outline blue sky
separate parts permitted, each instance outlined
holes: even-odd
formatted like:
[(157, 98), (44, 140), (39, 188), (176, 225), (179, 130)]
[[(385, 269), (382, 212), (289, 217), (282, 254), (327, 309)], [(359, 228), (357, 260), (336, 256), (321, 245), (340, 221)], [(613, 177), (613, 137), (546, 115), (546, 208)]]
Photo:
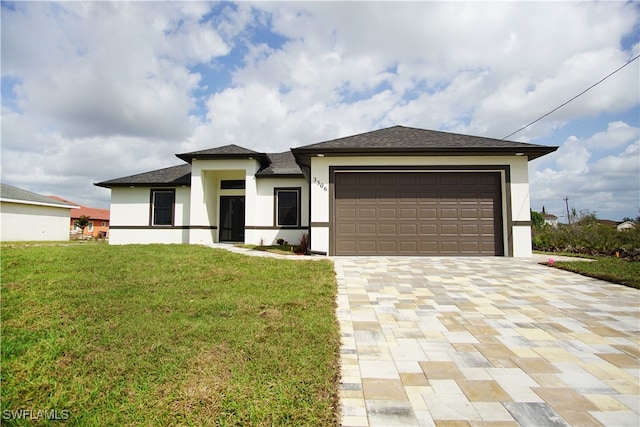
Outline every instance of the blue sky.
[[(109, 207), (109, 190), (94, 187), (91, 183), (181, 163), (173, 154), (234, 143), (258, 151), (272, 152), (394, 125), (401, 125), (502, 138), (566, 101), (639, 54), (640, 4), (631, 2), (239, 2), (2, 2), (2, 182), (40, 193), (53, 194), (96, 207)], [(640, 61), (635, 61), (586, 94), (509, 139), (559, 147), (556, 153), (530, 162), (531, 207), (562, 215), (566, 196), (572, 208), (616, 220), (640, 215)]]

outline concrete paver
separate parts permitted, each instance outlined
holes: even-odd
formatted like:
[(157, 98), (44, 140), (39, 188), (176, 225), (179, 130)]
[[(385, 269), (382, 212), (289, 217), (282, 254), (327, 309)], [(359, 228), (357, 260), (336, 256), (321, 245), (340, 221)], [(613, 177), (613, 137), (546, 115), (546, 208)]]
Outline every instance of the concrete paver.
[(539, 256), (533, 259), (495, 258), (333, 257), (338, 281), (337, 313), (342, 335), (341, 357), (342, 377), (340, 386), (342, 426), (535, 425), (565, 426), (570, 425), (640, 425), (640, 291), (539, 265), (535, 262), (548, 258)]

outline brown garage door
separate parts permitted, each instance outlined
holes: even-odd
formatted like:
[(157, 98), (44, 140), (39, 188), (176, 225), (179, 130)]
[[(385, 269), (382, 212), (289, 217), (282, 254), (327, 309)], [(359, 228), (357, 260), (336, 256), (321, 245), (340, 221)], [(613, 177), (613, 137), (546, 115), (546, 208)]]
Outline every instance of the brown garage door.
[(503, 255), (500, 180), (500, 174), (496, 172), (335, 172), (335, 197), (334, 238), (336, 255)]

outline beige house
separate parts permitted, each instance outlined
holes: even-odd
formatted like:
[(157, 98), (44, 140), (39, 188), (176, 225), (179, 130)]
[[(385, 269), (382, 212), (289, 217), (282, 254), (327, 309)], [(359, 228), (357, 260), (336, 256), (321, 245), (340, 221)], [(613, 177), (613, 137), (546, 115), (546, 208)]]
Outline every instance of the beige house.
[(219, 242), (241, 242), (253, 244), (273, 244), (278, 238), (296, 244), (304, 234), (308, 234), (311, 251), (332, 255), (487, 255), (524, 257), (531, 255), (528, 161), (554, 151), (558, 148), (399, 126), (388, 128), (300, 147), (281, 153), (262, 153), (232, 145), (176, 155), (186, 163), (177, 166), (97, 183), (111, 190), (110, 244), (175, 243), (208, 244)]
[(69, 232), (70, 210), (79, 207), (55, 199), (34, 193), (5, 184), (1, 184), (0, 201), (0, 241), (52, 241), (69, 239)]

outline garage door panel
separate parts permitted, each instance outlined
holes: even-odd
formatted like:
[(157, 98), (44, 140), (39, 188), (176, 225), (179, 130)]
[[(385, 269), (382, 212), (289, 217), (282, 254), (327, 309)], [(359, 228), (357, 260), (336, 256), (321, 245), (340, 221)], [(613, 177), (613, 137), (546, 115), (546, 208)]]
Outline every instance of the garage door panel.
[(339, 235), (343, 236), (350, 235), (352, 236), (357, 234), (356, 232), (357, 228), (357, 224), (353, 223), (339, 223), (341, 224), (337, 224), (337, 231)]
[(367, 240), (361, 239), (356, 242), (357, 251), (361, 253), (375, 253), (377, 250), (376, 240)]
[(399, 210), (399, 218), (400, 220), (411, 219), (417, 219), (418, 215), (418, 211), (417, 208), (402, 208), (400, 209)]
[(502, 255), (502, 234), (500, 174), (495, 172), (336, 172), (334, 183), (335, 192), (334, 223), (335, 254), (340, 255), (372, 255), (376, 254), (433, 255)]
[(483, 219), (489, 219), (489, 220), (493, 219), (495, 214), (495, 210), (492, 208), (482, 208), (480, 218)]
[(399, 252), (403, 254), (414, 254), (418, 252), (418, 243), (415, 241), (400, 241), (399, 244)]
[(437, 224), (433, 223), (429, 224), (420, 223), (420, 235), (425, 236), (436, 236), (438, 235), (437, 230)]
[(357, 211), (357, 219), (361, 220), (374, 219), (376, 218), (376, 209), (367, 207), (368, 208), (358, 208)]
[(414, 236), (417, 234), (418, 230), (418, 225), (414, 223), (410, 223), (412, 224), (399, 224), (397, 234), (401, 236)]
[(398, 233), (398, 228), (397, 224), (382, 224), (382, 223), (378, 225), (379, 235), (396, 236)]
[(398, 209), (392, 208), (388, 208), (384, 207), (386, 208), (379, 208), (378, 211), (378, 215), (380, 219), (396, 219), (398, 215), (397, 210)]
[(377, 184), (378, 179), (375, 175), (371, 174), (355, 174), (356, 178), (357, 185), (360, 187), (375, 187)]
[(398, 246), (398, 242), (395, 240), (380, 240), (378, 248), (381, 253), (397, 253), (399, 250)]
[(460, 209), (460, 218), (463, 219), (475, 219), (479, 217), (479, 209), (475, 208), (464, 207)]
[(451, 219), (455, 220), (458, 219), (458, 209), (456, 208), (441, 208), (440, 211), (439, 219)]
[(460, 249), (463, 254), (472, 254), (480, 252), (480, 243), (475, 241), (471, 242), (469, 241), (465, 241), (460, 243)]
[(438, 254), (439, 252), (438, 243), (435, 239), (431, 241), (420, 241), (419, 244), (419, 253), (424, 254)]
[(378, 203), (387, 204), (396, 204), (396, 193), (394, 192), (382, 191), (381, 189), (381, 191), (377, 193), (377, 198), (376, 196), (374, 200)]
[(460, 234), (464, 236), (477, 236), (481, 234), (480, 231), (480, 227), (476, 224), (461, 224), (460, 229)]
[(437, 219), (437, 208), (435, 207), (430, 207), (426, 208), (421, 208), (420, 211), (420, 218), (418, 219), (425, 220), (433, 220)]
[(439, 235), (446, 236), (455, 236), (459, 235), (458, 224), (441, 224), (439, 230)]
[(375, 236), (377, 233), (377, 228), (375, 223), (359, 223), (357, 229), (357, 234), (361, 236)]
[(382, 186), (380, 187), (386, 186), (397, 187), (398, 181), (398, 175), (396, 174), (380, 174), (373, 185)]
[(356, 217), (356, 209), (352, 207), (344, 208), (345, 207), (341, 207), (339, 208), (338, 209), (338, 218), (343, 219), (341, 220), (355, 219)]

